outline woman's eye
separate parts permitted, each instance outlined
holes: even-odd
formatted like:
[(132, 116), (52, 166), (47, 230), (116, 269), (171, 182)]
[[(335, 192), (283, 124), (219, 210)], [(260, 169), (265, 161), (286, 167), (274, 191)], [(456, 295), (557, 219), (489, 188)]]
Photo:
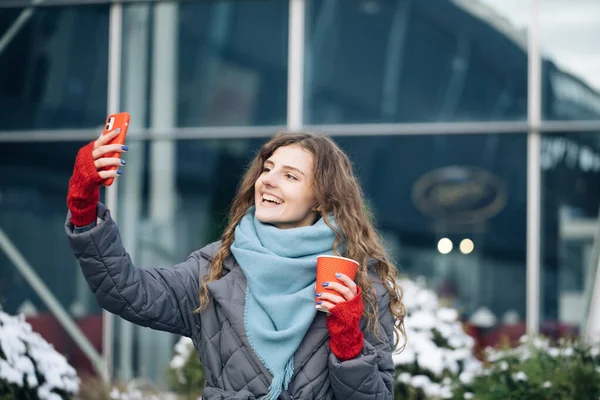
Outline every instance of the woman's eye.
[(270, 170), (270, 168), (266, 167), (264, 167), (263, 170), (263, 172), (269, 172)]
[(286, 177), (293, 180), (297, 180), (297, 179), (294, 175), (288, 174), (286, 174)]

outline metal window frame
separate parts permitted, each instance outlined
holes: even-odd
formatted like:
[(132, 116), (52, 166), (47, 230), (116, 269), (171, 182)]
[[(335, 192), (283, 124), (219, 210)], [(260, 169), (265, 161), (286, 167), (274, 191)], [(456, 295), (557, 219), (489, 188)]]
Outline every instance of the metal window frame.
[[(115, 3), (111, 5), (109, 21), (109, 52), (107, 104), (107, 114), (119, 112), (120, 107), (121, 81), (121, 71), (123, 7), (121, 3)], [(103, 373), (103, 378), (105, 382), (111, 382), (113, 377), (114, 347), (114, 333), (115, 317), (109, 312), (103, 309), (103, 343), (102, 352), (104, 368)], [(111, 211), (112, 218), (116, 221), (118, 220), (118, 184), (107, 187), (106, 192), (106, 205)]]
[(529, 127), (527, 142), (527, 178), (526, 269), (526, 320), (527, 334), (531, 336), (539, 334), (540, 314), (541, 256), (540, 252), (541, 240), (541, 166), (540, 162), (541, 142), (540, 124), (541, 120), (541, 66), (539, 8), (539, 0), (530, 0), (530, 24), (528, 32), (528, 106), (527, 110)]
[(305, 31), (305, 17), (306, 7), (305, 0), (289, 0), (288, 51), (288, 76), (287, 99), (288, 104), (287, 111), (287, 128), (290, 130), (298, 130), (303, 127), (304, 119), (303, 113), (304, 107), (304, 75)]
[[(528, 121), (474, 121), (472, 122), (408, 123), (333, 124), (302, 124), (301, 128), (308, 131), (324, 132), (332, 136), (388, 136), (411, 135), (468, 134), (512, 134), (530, 132), (532, 128)], [(143, 141), (152, 140), (190, 140), (213, 139), (264, 138), (272, 136), (276, 132), (290, 129), (290, 125), (203, 127), (175, 128), (167, 130), (130, 128), (129, 133), (135, 133), (135, 140)], [(64, 130), (42, 130), (0, 131), (0, 143), (35, 142), (83, 142), (91, 140), (99, 136), (101, 129), (88, 128)], [(537, 130), (542, 134), (561, 132), (569, 136), (587, 132), (591, 133), (600, 131), (600, 121), (540, 121)]]

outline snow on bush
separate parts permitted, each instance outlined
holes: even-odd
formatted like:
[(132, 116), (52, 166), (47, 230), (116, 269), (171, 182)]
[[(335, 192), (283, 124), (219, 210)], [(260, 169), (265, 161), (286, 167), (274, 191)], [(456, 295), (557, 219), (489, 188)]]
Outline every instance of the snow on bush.
[(186, 337), (181, 337), (175, 347), (175, 354), (171, 361), (168, 371), (168, 379), (170, 388), (176, 393), (187, 398), (191, 398), (200, 397), (205, 383), (205, 378), (203, 369), (191, 339)]
[(455, 309), (440, 307), (437, 295), (432, 291), (408, 279), (398, 281), (403, 290), (403, 301), (406, 307), (407, 314), (405, 320), (406, 332), (408, 339), (405, 350), (393, 356), (397, 377), (396, 392), (404, 394), (402, 398), (420, 398), (425, 397), (429, 399), (452, 398), (452, 390), (454, 381), (458, 378), (462, 380), (469, 380), (474, 373), (481, 368), (481, 362), (474, 357), (472, 350), (475, 343), (473, 339), (465, 332), (459, 319), (458, 313)]
[[(141, 381), (139, 382), (134, 380), (129, 382), (125, 388), (112, 387), (109, 394), (110, 400), (177, 400), (181, 398), (174, 393), (158, 391), (158, 389)], [(197, 400), (201, 400), (199, 397)]]
[(541, 336), (530, 337), (522, 336), (519, 347), (499, 349), (486, 349), (484, 367), (475, 371), (469, 379), (460, 382), (455, 389), (455, 397), (460, 398), (468, 393), (480, 400), (488, 400), (504, 398), (525, 399), (598, 399), (600, 395), (600, 348), (597, 344), (590, 344), (578, 338), (562, 339), (556, 344)]
[(32, 331), (31, 325), (27, 323), (22, 315), (15, 317), (0, 310), (0, 397), (12, 395), (16, 398), (22, 398), (46, 400), (55, 400), (66, 399), (78, 392), (79, 386), (79, 379), (74, 368), (70, 366), (64, 356), (60, 354), (36, 332)]

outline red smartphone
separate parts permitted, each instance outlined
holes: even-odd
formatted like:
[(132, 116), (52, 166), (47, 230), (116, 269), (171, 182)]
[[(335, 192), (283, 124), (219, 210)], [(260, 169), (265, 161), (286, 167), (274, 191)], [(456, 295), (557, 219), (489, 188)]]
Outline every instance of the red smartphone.
[[(118, 144), (123, 145), (125, 141), (126, 136), (130, 120), (130, 115), (126, 112), (122, 112), (120, 113), (108, 115), (103, 131), (103, 135), (110, 133), (117, 129), (121, 129), (119, 135), (114, 138), (109, 144)], [(113, 153), (108, 153), (103, 157), (112, 158), (120, 158), (121, 152), (111, 152)], [(104, 184), (109, 187), (114, 182), (114, 178), (111, 177), (106, 180)], [(116, 170), (118, 166), (110, 166), (103, 169), (104, 170)]]

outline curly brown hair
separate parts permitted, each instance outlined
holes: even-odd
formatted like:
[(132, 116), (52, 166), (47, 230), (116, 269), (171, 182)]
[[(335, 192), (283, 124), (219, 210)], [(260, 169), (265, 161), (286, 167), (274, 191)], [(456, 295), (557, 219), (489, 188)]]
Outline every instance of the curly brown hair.
[[(210, 265), (209, 272), (203, 279), (200, 291), (200, 305), (197, 311), (204, 309), (209, 301), (207, 284), (222, 277), (224, 261), (231, 255), (231, 246), (234, 240), (234, 232), (237, 225), (254, 202), (254, 187), (263, 170), (264, 163), (279, 147), (299, 145), (312, 154), (315, 163), (313, 181), (319, 212), (325, 223), (335, 231), (336, 237), (333, 247), (335, 254), (359, 261), (360, 265), (355, 280), (362, 290), (365, 302), (364, 315), (367, 321), (367, 328), (379, 334), (381, 328), (378, 323), (379, 313), (375, 291), (368, 274), (368, 265), (370, 261), (390, 296), (390, 308), (394, 321), (394, 348), (398, 345), (401, 335), (406, 343), (404, 324), (406, 312), (402, 299), (402, 291), (397, 282), (397, 270), (386, 254), (381, 239), (374, 228), (371, 214), (364, 203), (363, 195), (349, 159), (333, 140), (323, 135), (308, 133), (286, 133), (277, 134), (260, 149), (247, 170), (231, 206), (227, 226), (222, 235), (222, 240), (217, 252)], [(340, 255), (337, 249), (343, 238), (345, 253)], [(338, 229), (331, 224), (329, 217), (332, 212)]]

